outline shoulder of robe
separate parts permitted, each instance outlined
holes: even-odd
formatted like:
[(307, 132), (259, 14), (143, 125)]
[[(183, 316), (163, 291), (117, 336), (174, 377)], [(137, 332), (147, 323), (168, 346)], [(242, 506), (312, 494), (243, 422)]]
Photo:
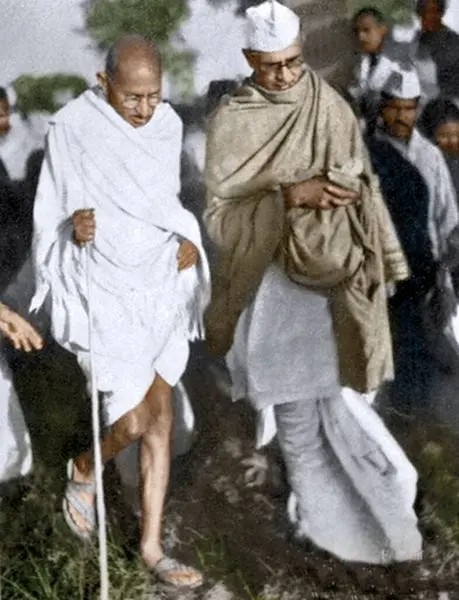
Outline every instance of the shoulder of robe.
[(418, 156), (422, 162), (423, 168), (435, 179), (439, 175), (438, 170), (443, 168), (448, 169), (445, 159), (440, 149), (433, 143), (425, 137), (416, 129), (414, 130), (416, 137), (416, 156)]
[(51, 117), (50, 121), (50, 125), (57, 124), (70, 125), (83, 119), (86, 105), (85, 98), (88, 93), (94, 93), (90, 90), (86, 90), (83, 94), (71, 100)]
[(206, 118), (206, 129), (207, 133), (216, 134), (222, 126), (226, 129), (231, 128), (231, 124), (237, 118), (240, 111), (245, 111), (251, 99), (257, 97), (257, 91), (244, 80), (233, 92), (223, 94), (220, 98), (216, 107), (210, 112)]
[(341, 92), (336, 89), (321, 77), (314, 73), (313, 81), (320, 96), (320, 102), (323, 102), (330, 117), (335, 117), (344, 123), (351, 124), (358, 126), (357, 118), (349, 102), (345, 98)]
[(183, 121), (178, 113), (168, 101), (163, 101), (157, 109), (159, 112), (161, 117), (170, 129), (180, 131), (183, 129)]
[(416, 128), (413, 133), (415, 137), (415, 141), (417, 146), (426, 158), (428, 157), (428, 161), (442, 159), (443, 156), (441, 150), (432, 142), (426, 137)]

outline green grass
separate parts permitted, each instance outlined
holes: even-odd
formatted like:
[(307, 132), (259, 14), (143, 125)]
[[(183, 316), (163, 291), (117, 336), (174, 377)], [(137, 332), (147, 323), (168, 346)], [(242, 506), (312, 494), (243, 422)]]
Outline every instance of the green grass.
[[(56, 483), (39, 468), (35, 478), (26, 487), (21, 498), (4, 502), (2, 508), (2, 539), (0, 543), (2, 562), (1, 568), (2, 600), (64, 600), (89, 600), (97, 597), (99, 582), (97, 546), (83, 546), (69, 533), (59, 510), (59, 498), (54, 491)], [(145, 597), (151, 590), (151, 581), (137, 556), (129, 556), (117, 539), (113, 531), (109, 529), (108, 546), (112, 600), (136, 600)]]
[[(29, 480), (14, 497), (4, 500), (0, 507), (0, 525), (2, 532), (0, 543), (0, 563), (1, 600), (97, 600), (99, 591), (99, 570), (97, 544), (84, 545), (69, 532), (60, 511), (60, 491), (54, 475), (38, 465), (34, 477)], [(164, 597), (161, 589), (156, 589), (152, 577), (143, 566), (134, 546), (126, 547), (126, 541), (116, 527), (108, 527), (108, 554), (110, 585), (110, 600), (147, 600)], [(204, 571), (210, 584), (214, 582), (230, 583), (232, 588), (237, 590), (238, 598), (250, 600), (264, 600), (252, 592), (246, 583), (243, 573), (235, 568), (222, 537), (200, 535), (195, 544), (196, 565)]]

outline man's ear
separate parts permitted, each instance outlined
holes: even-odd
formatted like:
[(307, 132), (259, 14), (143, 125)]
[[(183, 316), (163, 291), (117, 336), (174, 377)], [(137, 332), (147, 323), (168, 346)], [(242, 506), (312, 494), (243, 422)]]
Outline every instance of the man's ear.
[(251, 51), (246, 49), (243, 49), (242, 51), (249, 65), (252, 69), (255, 69), (257, 63), (255, 54)]
[(107, 91), (108, 79), (108, 77), (106, 73), (104, 72), (98, 72), (96, 76), (99, 84), (104, 90), (105, 91)]

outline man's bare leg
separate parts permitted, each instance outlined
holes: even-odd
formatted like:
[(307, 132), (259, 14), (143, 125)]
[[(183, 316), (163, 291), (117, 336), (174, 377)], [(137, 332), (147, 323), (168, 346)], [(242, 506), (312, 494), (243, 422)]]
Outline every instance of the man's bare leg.
[[(153, 568), (162, 567), (163, 580), (175, 586), (196, 586), (202, 583), (202, 575), (194, 569), (165, 557), (161, 542), (162, 524), (165, 500), (169, 480), (171, 461), (171, 440), (173, 424), (172, 389), (158, 374), (149, 392), (151, 400), (149, 428), (142, 436), (140, 446), (140, 492), (141, 514), (141, 534), (140, 553), (146, 565)], [(164, 557), (167, 562), (161, 561)]]
[[(161, 541), (163, 510), (169, 479), (171, 460), (171, 440), (173, 424), (172, 389), (158, 374), (141, 404), (117, 422), (110, 433), (102, 440), (101, 447), (102, 459), (104, 463), (113, 458), (121, 451), (140, 438), (140, 480), (141, 530), (140, 553), (146, 565), (152, 568), (156, 567), (164, 557)], [(163, 574), (169, 583), (178, 586), (193, 586), (202, 584), (202, 575), (193, 569), (175, 561)], [(92, 453), (84, 453), (75, 460), (74, 480), (83, 483), (92, 483), (94, 479), (94, 470)], [(88, 525), (78, 511), (69, 506), (69, 511), (76, 524), (83, 530), (87, 530)], [(94, 504), (94, 495), (81, 492), (81, 500), (89, 505)]]
[(154, 566), (163, 556), (161, 541), (161, 529), (164, 503), (169, 480), (171, 457), (171, 439), (173, 423), (172, 392), (171, 388), (158, 374), (149, 392), (151, 399), (150, 407), (151, 411), (148, 430), (143, 434), (140, 443), (140, 494), (141, 516), (141, 540), (140, 549), (142, 557), (147, 565)]
[[(101, 453), (103, 465), (114, 457), (120, 452), (141, 438), (145, 432), (149, 429), (155, 392), (153, 383), (142, 402), (134, 409), (122, 417), (112, 426), (111, 431), (101, 440)], [(89, 451), (78, 456), (74, 462), (73, 480), (78, 483), (92, 483), (94, 479), (94, 470), (93, 453)], [(73, 506), (69, 504), (68, 509), (72, 519), (82, 532), (88, 531), (89, 527), (84, 518)], [(94, 495), (81, 492), (80, 497), (82, 502), (90, 506), (94, 503)]]

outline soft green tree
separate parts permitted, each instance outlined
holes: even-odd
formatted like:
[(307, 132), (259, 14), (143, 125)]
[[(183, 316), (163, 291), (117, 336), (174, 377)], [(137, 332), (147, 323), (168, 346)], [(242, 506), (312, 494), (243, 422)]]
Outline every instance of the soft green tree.
[(372, 6), (380, 10), (391, 23), (405, 23), (409, 21), (413, 13), (413, 0), (378, 0), (373, 2), (366, 0), (347, 0), (348, 14), (352, 15), (358, 10), (364, 7)]
[(57, 74), (41, 76), (22, 75), (12, 83), (17, 96), (16, 107), (21, 114), (25, 116), (36, 111), (53, 113), (59, 109), (69, 98), (74, 97), (82, 93), (88, 86), (86, 80), (76, 75)]
[(193, 93), (193, 73), (192, 69), (195, 57), (194, 53), (185, 49), (177, 49), (173, 43), (179, 41), (177, 35), (181, 26), (189, 15), (188, 0), (90, 0), (85, 3), (86, 9), (86, 24), (92, 36), (96, 41), (101, 49), (105, 50), (121, 36), (125, 34), (136, 33), (148, 36), (154, 39), (162, 51), (165, 68), (173, 83), (177, 85), (182, 96), (187, 97)]

